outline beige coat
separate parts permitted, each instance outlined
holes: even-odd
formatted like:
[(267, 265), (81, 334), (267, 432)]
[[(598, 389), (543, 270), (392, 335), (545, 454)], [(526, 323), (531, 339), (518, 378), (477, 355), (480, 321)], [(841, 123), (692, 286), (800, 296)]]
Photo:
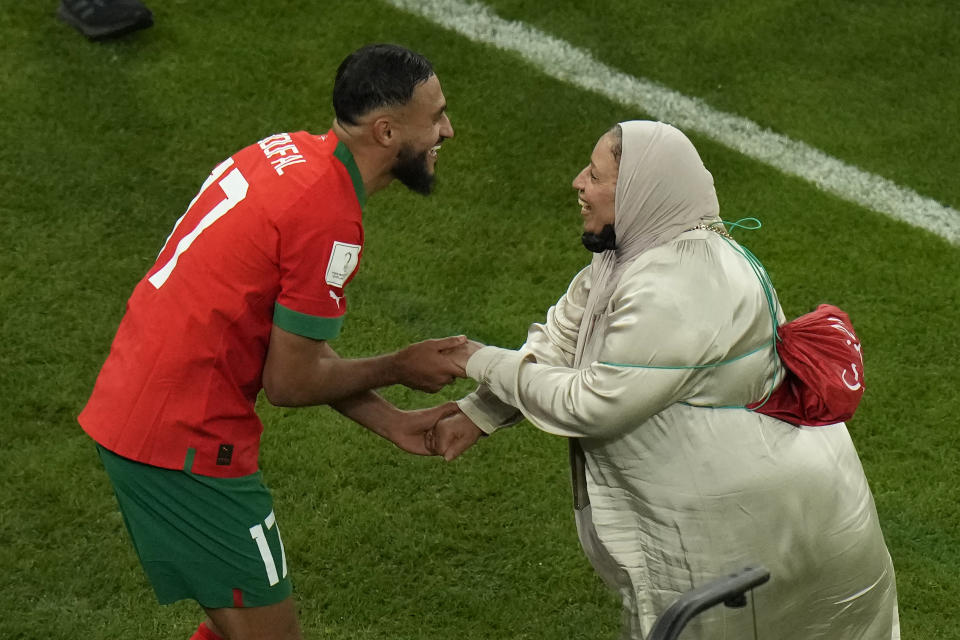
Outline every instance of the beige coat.
[[(466, 371), (482, 385), (459, 405), (487, 433), (525, 417), (540, 430), (574, 439), (582, 451), (584, 488), (591, 504), (576, 511), (582, 545), (596, 570), (623, 597), (625, 638), (645, 639), (657, 617), (684, 591), (752, 563), (771, 570), (771, 581), (754, 591), (758, 637), (785, 640), (899, 638), (894, 570), (882, 535), (871, 493), (846, 426), (798, 427), (737, 407), (757, 400), (782, 379), (783, 371), (770, 346), (773, 324), (767, 299), (755, 273), (728, 240), (709, 230), (692, 230), (639, 255), (622, 274), (577, 369), (573, 367), (577, 337), (591, 283), (591, 266), (579, 273), (543, 323), (531, 325), (526, 343), (518, 352), (486, 346), (471, 357)], [(736, 639), (753, 637), (753, 610), (718, 607), (700, 615), (682, 638)], [(727, 361), (754, 352), (717, 367), (681, 368)], [(778, 321), (784, 319), (774, 298)]]

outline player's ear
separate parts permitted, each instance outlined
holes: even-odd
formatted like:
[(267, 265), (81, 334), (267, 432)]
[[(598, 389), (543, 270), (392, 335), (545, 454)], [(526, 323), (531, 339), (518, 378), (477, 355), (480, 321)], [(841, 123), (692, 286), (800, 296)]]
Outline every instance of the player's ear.
[(376, 119), (372, 124), (372, 132), (374, 140), (380, 145), (384, 147), (389, 147), (393, 145), (396, 139), (395, 122), (388, 116), (384, 115)]

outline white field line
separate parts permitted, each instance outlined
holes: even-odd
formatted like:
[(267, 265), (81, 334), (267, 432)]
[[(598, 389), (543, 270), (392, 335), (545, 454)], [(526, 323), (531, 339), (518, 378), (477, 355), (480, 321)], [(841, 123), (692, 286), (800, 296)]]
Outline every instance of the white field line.
[(476, 41), (515, 53), (549, 76), (601, 95), (626, 106), (637, 108), (658, 120), (671, 123), (684, 130), (693, 130), (743, 154), (810, 182), (826, 192), (936, 234), (955, 244), (960, 244), (960, 212), (883, 178), (842, 162), (813, 147), (763, 128), (748, 119), (715, 110), (699, 99), (686, 96), (650, 81), (634, 77), (606, 66), (587, 52), (521, 22), (503, 20), (481, 3), (458, 0), (384, 0), (387, 4), (420, 16)]

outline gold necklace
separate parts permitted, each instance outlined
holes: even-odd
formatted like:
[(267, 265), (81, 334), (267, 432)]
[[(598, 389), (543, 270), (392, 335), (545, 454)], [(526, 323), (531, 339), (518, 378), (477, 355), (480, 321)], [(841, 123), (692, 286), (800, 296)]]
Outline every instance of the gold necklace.
[[(726, 238), (733, 239), (731, 235), (722, 226), (723, 222), (716, 222), (709, 225), (702, 222), (697, 225), (687, 230), (689, 231), (696, 230), (707, 230), (712, 231)], [(721, 225), (719, 228), (714, 225)]]

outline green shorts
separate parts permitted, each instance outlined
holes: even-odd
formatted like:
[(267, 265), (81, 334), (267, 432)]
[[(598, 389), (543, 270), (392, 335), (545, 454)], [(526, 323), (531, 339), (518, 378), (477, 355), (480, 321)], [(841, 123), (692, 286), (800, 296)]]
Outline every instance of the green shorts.
[(193, 599), (206, 608), (265, 606), (283, 601), (292, 593), (286, 558), (273, 510), (271, 494), (263, 484), (260, 472), (237, 478), (215, 478), (143, 464), (117, 455), (97, 445), (101, 459), (113, 485), (120, 509), (141, 563), (160, 603), (167, 604), (184, 599)]

